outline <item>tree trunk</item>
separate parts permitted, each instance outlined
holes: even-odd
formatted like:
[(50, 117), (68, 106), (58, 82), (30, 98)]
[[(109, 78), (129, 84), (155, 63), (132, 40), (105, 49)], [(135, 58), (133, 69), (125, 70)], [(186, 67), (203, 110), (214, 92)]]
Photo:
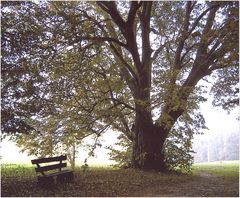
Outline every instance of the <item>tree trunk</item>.
[(73, 143), (72, 148), (72, 154), (71, 167), (73, 171), (75, 168), (75, 164), (76, 154), (76, 150), (75, 145), (76, 147), (75, 143)]
[(76, 144), (74, 143), (67, 148), (68, 152), (68, 160), (71, 166), (72, 170), (76, 169), (75, 168), (76, 153)]
[(145, 170), (152, 170), (152, 169), (161, 171), (165, 171), (167, 168), (164, 160), (165, 160), (164, 156), (163, 145), (166, 139), (166, 137), (160, 135), (158, 128), (153, 125), (149, 125), (146, 123), (138, 123), (136, 126), (136, 133), (135, 140), (133, 146), (133, 167), (135, 168), (139, 168)]
[(138, 168), (144, 170), (154, 170), (165, 171), (167, 168), (164, 159), (163, 145), (167, 137), (167, 131), (164, 131), (161, 127), (154, 125), (151, 116), (151, 112), (147, 111), (142, 108), (137, 108), (135, 121), (134, 132), (135, 136), (134, 137), (133, 149), (132, 158), (133, 167)]

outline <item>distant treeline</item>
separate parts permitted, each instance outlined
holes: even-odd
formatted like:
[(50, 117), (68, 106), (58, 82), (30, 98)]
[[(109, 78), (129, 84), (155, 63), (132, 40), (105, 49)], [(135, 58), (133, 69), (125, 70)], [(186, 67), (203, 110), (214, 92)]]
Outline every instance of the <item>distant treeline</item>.
[(233, 160), (239, 160), (239, 133), (237, 132), (234, 132), (230, 133), (223, 133), (225, 134), (220, 133), (216, 133), (210, 134), (208, 139), (204, 134), (202, 137), (196, 137), (193, 145), (193, 149), (196, 153), (194, 155), (194, 161), (197, 162), (206, 162), (210, 161), (210, 162), (214, 161)]

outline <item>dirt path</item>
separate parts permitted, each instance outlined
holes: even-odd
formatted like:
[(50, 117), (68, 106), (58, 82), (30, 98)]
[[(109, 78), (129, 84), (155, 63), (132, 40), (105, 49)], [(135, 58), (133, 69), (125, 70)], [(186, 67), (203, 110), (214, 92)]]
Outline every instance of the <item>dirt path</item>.
[(200, 172), (199, 175), (201, 178), (210, 179), (215, 179), (218, 177), (215, 175), (211, 174), (207, 172)]
[(196, 196), (200, 197), (205, 196), (210, 197), (214, 196), (215, 197), (239, 197), (239, 181), (237, 180), (228, 179), (220, 177), (217, 176), (206, 172), (201, 172), (198, 176), (194, 176), (190, 178), (185, 181), (179, 182), (180, 181), (173, 182), (166, 184), (156, 185), (148, 188), (144, 190), (141, 194), (141, 196), (150, 197), (185, 197), (189, 196), (193, 197)]

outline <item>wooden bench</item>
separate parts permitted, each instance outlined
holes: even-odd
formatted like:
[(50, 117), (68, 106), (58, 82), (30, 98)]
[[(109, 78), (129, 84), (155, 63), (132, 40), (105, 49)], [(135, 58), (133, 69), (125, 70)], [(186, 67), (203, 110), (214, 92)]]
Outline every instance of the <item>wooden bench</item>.
[[(56, 181), (59, 182), (69, 182), (73, 180), (74, 178), (73, 171), (69, 170), (63, 170), (63, 168), (67, 166), (67, 163), (65, 161), (63, 164), (63, 161), (67, 159), (67, 156), (63, 155), (62, 156), (45, 158), (31, 160), (32, 164), (36, 164), (37, 165), (37, 169), (36, 167), (35, 170), (37, 173), (41, 173), (42, 174), (38, 176), (38, 183), (39, 185), (45, 187), (49, 187), (56, 183), (55, 182), (54, 178), (56, 178)], [(40, 164), (44, 163), (57, 162), (57, 161), (60, 163), (43, 166), (41, 168)], [(47, 171), (51, 171), (54, 170), (54, 172), (49, 172)]]

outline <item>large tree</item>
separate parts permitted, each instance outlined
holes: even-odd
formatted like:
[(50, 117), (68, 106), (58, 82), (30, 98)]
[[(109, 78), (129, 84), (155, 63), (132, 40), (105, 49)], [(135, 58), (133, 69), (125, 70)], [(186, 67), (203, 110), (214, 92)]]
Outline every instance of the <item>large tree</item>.
[[(59, 112), (67, 106), (69, 114), (75, 115), (74, 119), (82, 120), (78, 123), (98, 135), (109, 127), (123, 132), (129, 140), (133, 141), (132, 156), (132, 164), (134, 168), (163, 170), (167, 169), (164, 146), (169, 135), (185, 136), (175, 132), (177, 122), (190, 120), (197, 127), (204, 124), (201, 116), (196, 116), (197, 121), (192, 119), (202, 98), (201, 94), (203, 90), (198, 85), (199, 81), (208, 77), (213, 73), (216, 78), (216, 84), (213, 89), (216, 93), (216, 104), (224, 104), (231, 107), (236, 104), (238, 65), (238, 2), (153, 2), (149, 1), (115, 2), (99, 2), (50, 2), (37, 5), (30, 3), (8, 4), (3, 13), (3, 26), (2, 45), (4, 49), (3, 58), (3, 76), (5, 80), (3, 91), (4, 98), (3, 119), (3, 125), (6, 131), (22, 131), (34, 128), (28, 120), (30, 115), (44, 116)], [(227, 90), (229, 99), (221, 100), (223, 90)], [(178, 131), (182, 132), (186, 125), (178, 125)], [(221, 92), (216, 85), (222, 85)]]

